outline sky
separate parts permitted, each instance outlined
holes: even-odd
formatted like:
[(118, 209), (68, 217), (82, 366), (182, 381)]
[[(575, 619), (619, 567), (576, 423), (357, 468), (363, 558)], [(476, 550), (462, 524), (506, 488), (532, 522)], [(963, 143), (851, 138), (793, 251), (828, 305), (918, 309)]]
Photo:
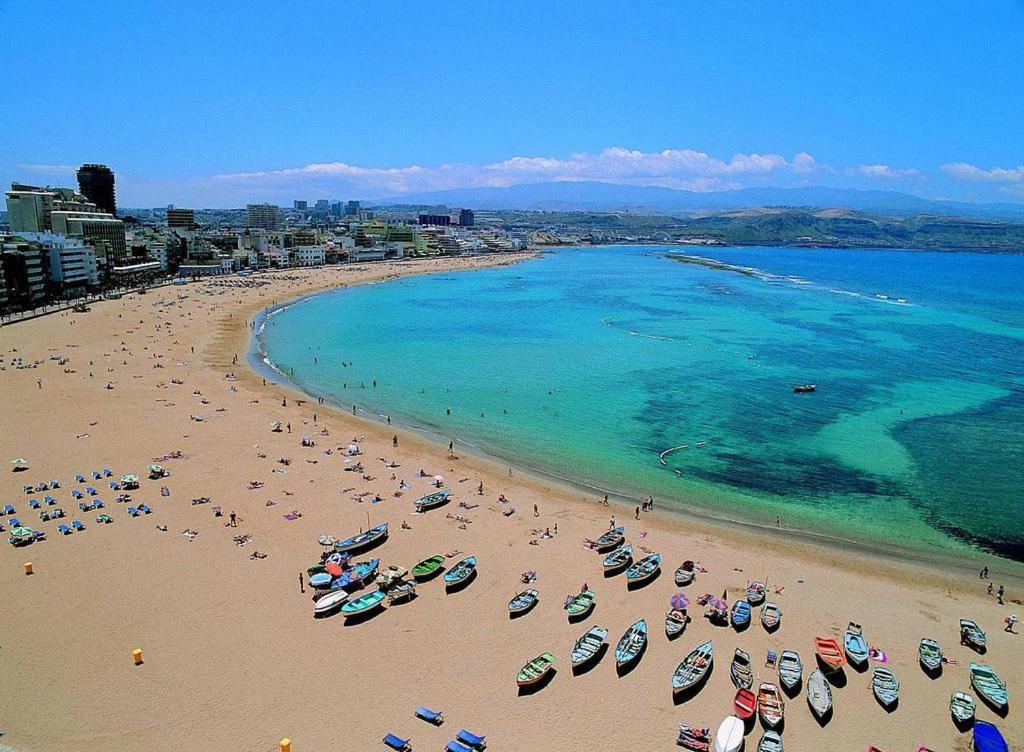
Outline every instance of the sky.
[(48, 0), (0, 0), (0, 181), (73, 186), (75, 167), (84, 162), (105, 162), (116, 172), (119, 206), (232, 207), (255, 201), (382, 198), (442, 189), (569, 180), (594, 180), (706, 191), (753, 186), (829, 186), (902, 191), (929, 198), (1024, 204), (1024, 0), (949, 1), (665, 0), (658, 2), (489, 2), (220, 2), (216, 1), (60, 3)]

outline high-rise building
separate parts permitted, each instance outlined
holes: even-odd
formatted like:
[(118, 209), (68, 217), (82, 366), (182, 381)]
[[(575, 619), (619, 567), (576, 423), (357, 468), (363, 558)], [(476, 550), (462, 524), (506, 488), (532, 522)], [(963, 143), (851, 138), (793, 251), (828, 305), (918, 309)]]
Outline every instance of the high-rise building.
[(46, 264), (41, 244), (18, 236), (0, 236), (0, 266), (3, 289), (0, 293), (0, 299), (7, 307), (26, 308), (42, 303), (46, 296)]
[(56, 211), (51, 214), (53, 232), (61, 235), (81, 237), (95, 249), (97, 260), (106, 272), (112, 267), (124, 264), (129, 260), (129, 256), (123, 222), (106, 213), (91, 213)]
[(338, 218), (345, 216), (345, 205), (340, 202), (332, 202), (331, 207), (330, 214), (335, 217)]
[(461, 209), (459, 213), (459, 225), (466, 227), (474, 226), (475, 219), (473, 211), (468, 209)]
[(329, 212), (330, 208), (330, 202), (326, 199), (320, 199), (315, 202), (314, 211), (325, 214)]
[(63, 291), (77, 287), (98, 285), (99, 279), (95, 250), (80, 237), (72, 237), (46, 232), (48, 233), (21, 233), (20, 237), (37, 242), (41, 245), (43, 251), (48, 257), (48, 275), (53, 285)]
[(167, 210), (167, 225), (171, 228), (192, 229), (196, 227), (195, 216), (195, 211), (191, 209), (169, 207)]
[(106, 165), (94, 164), (83, 164), (77, 172), (79, 189), (84, 196), (97, 206), (100, 211), (116, 217), (115, 184), (115, 175)]
[(308, 210), (308, 202), (304, 200), (295, 200), (293, 203), (293, 208), (297, 211), (304, 212)]
[(451, 216), (447, 214), (419, 214), (418, 221), (419, 225), (449, 226), (451, 223)]
[(346, 205), (346, 216), (354, 216), (358, 217), (359, 213), (360, 205), (360, 201), (355, 201), (349, 200)]
[(11, 190), (6, 192), (9, 222), (12, 232), (45, 232), (52, 229), (51, 215), (55, 211), (72, 211), (82, 213), (99, 213), (96, 205), (74, 191), (66, 188), (45, 188), (17, 183), (12, 183)]
[(281, 219), (281, 211), (279, 207), (273, 204), (249, 204), (247, 207), (247, 226), (252, 228), (275, 229), (279, 226)]

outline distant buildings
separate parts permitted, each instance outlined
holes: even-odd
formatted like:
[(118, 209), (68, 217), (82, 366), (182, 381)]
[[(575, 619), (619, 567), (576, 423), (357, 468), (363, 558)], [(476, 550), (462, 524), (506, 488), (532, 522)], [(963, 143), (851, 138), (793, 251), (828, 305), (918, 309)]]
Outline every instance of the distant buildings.
[(19, 237), (29, 241), (34, 241), (40, 245), (44, 255), (48, 273), (48, 278), (54, 291), (63, 294), (79, 291), (83, 288), (96, 288), (100, 281), (98, 265), (94, 248), (79, 237), (46, 232), (47, 233), (22, 233)]
[(45, 301), (47, 292), (44, 254), (40, 244), (17, 236), (0, 236), (0, 307), (23, 309), (40, 305)]
[(273, 204), (248, 204), (246, 208), (247, 226), (252, 228), (271, 229), (277, 229), (281, 223), (281, 208)]
[(83, 164), (77, 172), (79, 189), (86, 198), (97, 206), (100, 211), (116, 217), (115, 184), (114, 174), (107, 165), (95, 164)]
[(95, 249), (98, 262), (105, 272), (109, 272), (111, 268), (127, 262), (129, 257), (123, 221), (105, 213), (95, 213), (64, 211), (56, 211), (51, 214), (51, 225), (48, 229), (55, 233), (68, 236), (73, 235), (81, 237)]
[(345, 216), (349, 216), (358, 217), (360, 209), (360, 202), (351, 200), (347, 202), (345, 212)]
[(293, 200), (293, 206), (294, 210), (301, 212), (306, 212), (308, 209), (308, 202), (304, 200)]
[(192, 209), (169, 207), (167, 210), (167, 226), (170, 228), (176, 228), (190, 230), (196, 228), (195, 211)]
[(461, 209), (459, 213), (459, 219), (458, 224), (463, 227), (473, 227), (475, 222), (474, 212), (469, 209)]
[(451, 223), (451, 216), (447, 214), (419, 214), (418, 219), (418, 223), (422, 226), (449, 226)]

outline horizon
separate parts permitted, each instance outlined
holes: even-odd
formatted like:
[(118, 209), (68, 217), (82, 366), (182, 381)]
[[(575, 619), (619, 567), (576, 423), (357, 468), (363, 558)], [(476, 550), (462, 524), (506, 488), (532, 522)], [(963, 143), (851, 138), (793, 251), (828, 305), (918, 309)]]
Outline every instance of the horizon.
[[(328, 198), (382, 201), (438, 191), (580, 181), (709, 192), (735, 189), (816, 187), (892, 191), (930, 200), (1024, 204), (1024, 101), (1024, 51), (1017, 42), (1024, 24), (1024, 1), (1004, 0), (986, 5), (984, 14), (949, 1), (922, 8), (841, 3), (811, 9), (792, 2), (765, 8), (736, 3), (665, 8), (657, 4), (606, 2), (582, 12), (538, 4), (461, 6), (473, 12), (393, 6), (359, 14), (355, 5), (314, 4), (284, 17), (273, 4), (242, 16), (228, 4), (187, 4), (172, 11), (113, 2), (110, 12), (19, 0), (0, 6), (0, 24), (7, 30), (10, 62), (37, 58), (39, 38), (60, 50), (56, 65), (19, 67), (9, 62), (6, 78), (34, 96), (21, 99), (1, 130), (0, 181), (75, 186), (74, 169), (86, 161), (108, 164), (117, 176), (118, 205), (129, 207), (192, 206), (211, 209)], [(301, 42), (281, 53), (281, 30)], [(66, 87), (69, 69), (89, 86)], [(248, 43), (225, 45), (224, 28)]]

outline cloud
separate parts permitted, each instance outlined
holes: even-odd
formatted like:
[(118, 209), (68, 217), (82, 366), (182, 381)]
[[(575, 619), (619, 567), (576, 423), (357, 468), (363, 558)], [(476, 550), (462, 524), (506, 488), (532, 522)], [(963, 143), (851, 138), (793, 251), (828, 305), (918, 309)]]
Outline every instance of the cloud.
[(994, 167), (987, 170), (966, 162), (958, 162), (942, 165), (940, 169), (955, 178), (968, 181), (1019, 184), (1024, 184), (1024, 165), (1013, 168)]
[(921, 171), (915, 168), (895, 168), (886, 164), (860, 164), (848, 168), (844, 171), (849, 175), (856, 175), (866, 177), (873, 179), (885, 179), (896, 180), (910, 178), (923, 178)]
[(18, 166), (23, 171), (48, 174), (74, 174), (78, 168), (71, 165), (26, 164), (22, 164)]

